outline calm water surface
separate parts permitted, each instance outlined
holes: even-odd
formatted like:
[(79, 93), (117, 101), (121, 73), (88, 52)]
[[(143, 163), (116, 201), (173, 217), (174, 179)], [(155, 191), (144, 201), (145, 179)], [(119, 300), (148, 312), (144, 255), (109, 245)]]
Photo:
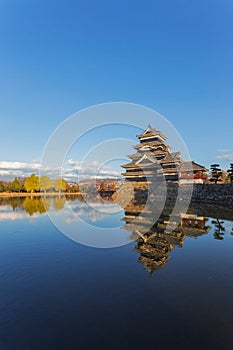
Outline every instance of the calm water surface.
[[(184, 217), (180, 229), (171, 235), (164, 236), (163, 219), (157, 228), (149, 232), (144, 241), (141, 237), (134, 241), (136, 229), (130, 221), (130, 214), (120, 210), (114, 214), (105, 212), (100, 215), (77, 199), (70, 201), (49, 199), (45, 208), (38, 199), (17, 199), (1, 200), (0, 211), (0, 350), (77, 349), (233, 349), (233, 224), (231, 215), (219, 209), (194, 208), (189, 217)], [(118, 248), (104, 249), (91, 248), (69, 239), (58, 230), (49, 219), (46, 209), (58, 216), (65, 225), (76, 225), (77, 232), (84, 238), (86, 233), (82, 221), (78, 220), (74, 223), (67, 217), (66, 208), (71, 205), (79, 216), (100, 230), (107, 227), (124, 227), (113, 233), (121, 235), (122, 242), (129, 243)], [(105, 207), (110, 208), (114, 204), (106, 202)]]

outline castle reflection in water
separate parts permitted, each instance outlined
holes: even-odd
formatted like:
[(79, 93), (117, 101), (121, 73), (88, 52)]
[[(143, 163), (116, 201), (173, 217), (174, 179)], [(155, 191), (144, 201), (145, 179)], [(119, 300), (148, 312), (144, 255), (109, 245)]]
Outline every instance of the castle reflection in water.
[(169, 259), (171, 251), (176, 247), (182, 247), (186, 237), (191, 237), (196, 238), (204, 234), (208, 233), (211, 227), (206, 224), (208, 220), (205, 216), (201, 216), (192, 213), (188, 214), (180, 212), (179, 217), (174, 218), (174, 230), (167, 230), (167, 225), (172, 223), (171, 212), (172, 214), (172, 207), (166, 206), (157, 220), (155, 220), (155, 216), (156, 208), (152, 206), (145, 206), (144, 204), (130, 203), (125, 208), (125, 216), (122, 220), (126, 224), (121, 228), (131, 232), (131, 237), (129, 238), (136, 240), (136, 246), (134, 246), (134, 250), (139, 253), (138, 262), (142, 263), (150, 275), (155, 271), (164, 267)]

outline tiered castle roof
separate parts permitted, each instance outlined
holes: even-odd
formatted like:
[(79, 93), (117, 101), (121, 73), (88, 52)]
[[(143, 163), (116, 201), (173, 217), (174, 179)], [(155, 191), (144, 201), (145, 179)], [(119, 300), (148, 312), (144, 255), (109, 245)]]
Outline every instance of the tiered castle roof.
[(137, 136), (140, 141), (141, 142), (133, 147), (138, 151), (128, 157), (132, 160), (128, 163), (121, 166), (127, 171), (122, 174), (127, 180), (132, 181), (146, 181), (150, 180), (156, 176), (160, 175), (164, 175), (167, 180), (178, 180), (178, 168), (183, 161), (182, 161), (180, 153), (178, 152), (171, 153), (170, 147), (165, 144), (167, 138), (159, 131), (155, 129), (149, 124), (146, 130), (142, 133)]
[(192, 179), (197, 172), (202, 174), (208, 170), (204, 167), (194, 162), (183, 162), (180, 152), (171, 152), (171, 149), (165, 142), (167, 138), (159, 131), (154, 128), (149, 124), (146, 130), (142, 133), (136, 136), (141, 141), (133, 147), (136, 151), (136, 153), (129, 155), (130, 162), (121, 166), (126, 170), (122, 175), (125, 176), (127, 181), (142, 182), (150, 182), (159, 177), (164, 176), (166, 181), (178, 181), (180, 175), (187, 179)]

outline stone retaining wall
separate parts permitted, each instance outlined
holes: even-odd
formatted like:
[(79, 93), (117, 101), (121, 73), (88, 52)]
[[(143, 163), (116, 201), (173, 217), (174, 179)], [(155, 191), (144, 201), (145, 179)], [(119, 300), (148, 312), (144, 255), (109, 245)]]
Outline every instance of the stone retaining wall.
[(214, 204), (233, 205), (233, 184), (202, 184), (195, 184), (193, 191), (192, 201), (195, 202)]
[[(216, 204), (220, 204), (229, 206), (233, 205), (233, 184), (197, 184), (191, 185), (187, 185), (181, 184), (183, 185), (178, 186), (178, 184), (172, 183), (167, 183), (167, 192), (166, 197), (168, 202), (171, 201), (175, 201), (179, 192), (179, 199), (187, 201), (191, 198), (191, 203)], [(159, 186), (152, 191), (157, 199), (164, 196), (164, 188)]]
[[(179, 189), (179, 199), (187, 201), (191, 198), (192, 203), (210, 204), (215, 205), (213, 204), (223, 205), (228, 207), (233, 205), (233, 184), (194, 184), (192, 192), (192, 185), (185, 185), (183, 184), (179, 186), (175, 183), (166, 183), (166, 197), (167, 201), (176, 201), (177, 195)], [(153, 196), (158, 200), (162, 200), (164, 197), (164, 189), (163, 185), (153, 187), (151, 184), (153, 190), (149, 190), (149, 197), (153, 201)], [(134, 188), (134, 194), (136, 201), (140, 201), (145, 202), (147, 195), (147, 190), (139, 188)], [(122, 186), (121, 191), (121, 195), (124, 199), (124, 201), (128, 201), (129, 192), (132, 197), (132, 185), (125, 182)]]
[[(233, 205), (233, 184), (193, 184), (192, 200), (190, 200), (194, 203), (220, 204), (230, 206), (228, 205)], [(168, 184), (167, 189), (168, 197), (171, 197), (171, 199), (174, 199), (177, 193), (177, 184)], [(180, 187), (181, 197), (185, 198), (190, 195), (190, 185), (181, 185)]]

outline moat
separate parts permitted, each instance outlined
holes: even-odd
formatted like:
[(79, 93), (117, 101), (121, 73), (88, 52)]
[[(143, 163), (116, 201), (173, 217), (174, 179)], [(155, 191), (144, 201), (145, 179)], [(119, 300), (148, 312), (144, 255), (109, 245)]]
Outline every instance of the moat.
[[(138, 223), (135, 217), (141, 213), (141, 208), (133, 205), (128, 212), (118, 209), (113, 216), (112, 211), (118, 205), (108, 201), (86, 205), (81, 199), (48, 198), (46, 203), (42, 203), (39, 198), (14, 198), (0, 200), (0, 224), (1, 228), (0, 241), (0, 278), (1, 282), (0, 297), (0, 349), (7, 349), (91, 349), (95, 348), (108, 349), (143, 349), (147, 347), (162, 349), (232, 349), (233, 303), (232, 299), (233, 283), (233, 212), (223, 207), (197, 205), (190, 207), (188, 214), (180, 215), (181, 224), (171, 233), (166, 233), (164, 228), (169, 217), (169, 208), (154, 227), (150, 227), (150, 213)], [(46, 214), (55, 212), (66, 225), (75, 225), (78, 236), (89, 235), (88, 229), (84, 233), (82, 220), (96, 227), (96, 235), (101, 233), (101, 229), (110, 228), (115, 227), (114, 235), (121, 235), (122, 246), (110, 249), (98, 249), (85, 246), (71, 240), (56, 229)], [(74, 222), (70, 220), (66, 210), (71, 207), (82, 219)], [(100, 214), (102, 206), (105, 211)]]

